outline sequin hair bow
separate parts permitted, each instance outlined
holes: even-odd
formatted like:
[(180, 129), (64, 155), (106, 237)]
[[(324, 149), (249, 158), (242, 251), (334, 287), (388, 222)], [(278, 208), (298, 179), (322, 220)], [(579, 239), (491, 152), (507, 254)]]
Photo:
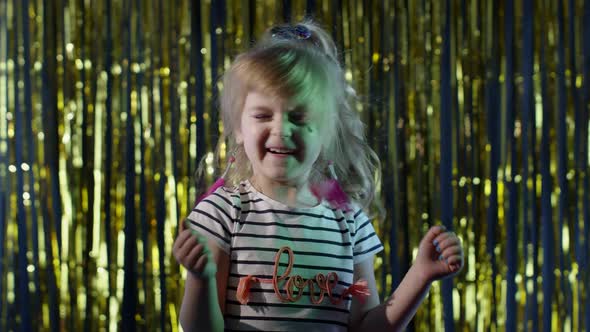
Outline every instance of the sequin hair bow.
[(351, 209), (348, 197), (340, 185), (336, 174), (334, 168), (333, 164), (331, 161), (328, 163), (328, 167), (330, 174), (331, 178), (318, 183), (314, 183), (309, 187), (314, 196), (320, 200), (325, 200), (330, 203), (333, 207), (341, 209), (345, 211), (350, 211)]

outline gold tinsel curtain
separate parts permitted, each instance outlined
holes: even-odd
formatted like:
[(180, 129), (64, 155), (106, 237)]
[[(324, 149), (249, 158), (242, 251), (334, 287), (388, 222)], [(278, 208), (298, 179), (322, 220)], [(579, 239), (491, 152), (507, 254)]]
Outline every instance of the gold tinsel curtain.
[(478, 331), (513, 330), (575, 331), (590, 330), (588, 257), (590, 253), (588, 130), (590, 63), (590, 2), (581, 0), (309, 1), (25, 0), (0, 0), (0, 331), (49, 330), (53, 331), (178, 330), (178, 310), (183, 288), (183, 273), (170, 254), (178, 222), (190, 211), (196, 192), (192, 175), (202, 157), (208, 158), (210, 181), (215, 171), (212, 150), (221, 130), (215, 101), (221, 87), (215, 81), (235, 56), (271, 24), (312, 15), (330, 31), (341, 48), (347, 76), (365, 100), (357, 108), (367, 124), (369, 140), (383, 160), (381, 195), (387, 207), (387, 221), (375, 225), (387, 249), (377, 258), (376, 273), (382, 298), (392, 292), (409, 266), (421, 237), (430, 224), (442, 223), (454, 229), (463, 240), (467, 264), (459, 277), (436, 284), (409, 329)]

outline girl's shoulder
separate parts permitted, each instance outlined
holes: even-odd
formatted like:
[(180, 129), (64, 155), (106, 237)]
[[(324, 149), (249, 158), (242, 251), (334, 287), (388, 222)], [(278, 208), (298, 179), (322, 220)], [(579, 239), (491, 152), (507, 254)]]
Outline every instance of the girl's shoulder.
[(216, 196), (212, 199), (220, 199), (232, 204), (239, 210), (243, 202), (249, 200), (249, 197), (253, 194), (250, 189), (248, 181), (241, 181), (235, 185), (229, 184), (218, 187), (210, 196)]
[(343, 212), (347, 220), (355, 220), (355, 221), (368, 219), (368, 217), (367, 213), (363, 209), (362, 205), (354, 201), (351, 201), (349, 205), (349, 209)]
[(221, 198), (224, 198), (233, 202), (238, 202), (242, 199), (239, 198), (244, 194), (244, 189), (240, 182), (239, 184), (233, 185), (229, 184), (227, 185), (221, 186), (214, 191), (213, 194)]
[(238, 210), (240, 209), (240, 199), (241, 193), (239, 185), (231, 186), (233, 185), (221, 185), (209, 194), (201, 199), (198, 203), (196, 208), (203, 207), (211, 205), (225, 209), (229, 209), (234, 208)]

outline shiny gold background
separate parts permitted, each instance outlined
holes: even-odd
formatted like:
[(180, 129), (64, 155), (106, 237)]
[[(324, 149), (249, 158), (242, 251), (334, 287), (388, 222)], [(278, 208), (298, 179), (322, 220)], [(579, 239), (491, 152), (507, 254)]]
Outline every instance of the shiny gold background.
[[(453, 110), (453, 226), (464, 242), (467, 266), (454, 281), (453, 310), (455, 330), (505, 330), (507, 296), (517, 296), (516, 329), (530, 328), (543, 317), (542, 301), (552, 301), (552, 330), (587, 331), (584, 315), (588, 305), (588, 272), (574, 243), (587, 252), (588, 216), (581, 213), (588, 204), (588, 122), (575, 122), (574, 95), (588, 95), (583, 69), (583, 0), (565, 1), (565, 44), (559, 45), (558, 0), (534, 1), (534, 14), (523, 13), (523, 1), (514, 2), (514, 77), (505, 77), (504, 13), (509, 1), (237, 1), (217, 2), (137, 0), (111, 2), (111, 53), (107, 51), (107, 1), (69, 0), (0, 1), (0, 226), (1, 254), (0, 331), (21, 330), (26, 322), (34, 330), (111, 331), (124, 329), (123, 316), (132, 315), (138, 330), (178, 330), (178, 313), (183, 287), (183, 273), (170, 254), (178, 221), (188, 213), (196, 194), (192, 176), (200, 156), (207, 155), (212, 165), (213, 136), (220, 130), (214, 100), (218, 87), (214, 81), (233, 58), (269, 25), (284, 20), (286, 9), (298, 20), (309, 10), (327, 29), (335, 28), (335, 37), (342, 48), (348, 77), (366, 101), (357, 106), (369, 128), (369, 138), (387, 168), (382, 194), (388, 193), (388, 220), (376, 226), (387, 250), (377, 259), (376, 273), (383, 297), (403, 274), (427, 226), (441, 222), (440, 196), (451, 194), (441, 190), (438, 178), (440, 161), (441, 59), (446, 4), (450, 2), (451, 62)], [(550, 300), (541, 294), (542, 242), (525, 240), (525, 223), (540, 224), (542, 174), (539, 169), (542, 125), (551, 125), (549, 150), (555, 270), (555, 289)], [(490, 173), (490, 146), (484, 86), (489, 79), (498, 79), (500, 97), (505, 98), (504, 81), (514, 80), (515, 145), (506, 131), (506, 105), (501, 101), (499, 174)], [(522, 23), (527, 14), (534, 18), (534, 123), (530, 124), (537, 144), (523, 156), (520, 109), (524, 81), (521, 68), (523, 50)], [(563, 193), (558, 183), (559, 155), (557, 118), (559, 77), (565, 74), (567, 141), (566, 150), (567, 202), (560, 239), (558, 203)], [(533, 200), (526, 206), (518, 196), (517, 253), (506, 253), (506, 219), (510, 182), (529, 189)], [(436, 283), (414, 321), (416, 331), (443, 330), (443, 313), (440, 283)], [(487, 212), (492, 177), (498, 180), (498, 223), (493, 231), (497, 279), (492, 280), (492, 257), (486, 252), (488, 228)], [(506, 255), (517, 256), (516, 294), (506, 294)], [(125, 274), (136, 277), (136, 305), (123, 305)], [(203, 56), (203, 87), (199, 88), (195, 62), (191, 68), (191, 48)], [(125, 242), (135, 246), (137, 262), (135, 270), (125, 261)], [(191, 30), (191, 13), (200, 8), (200, 15), (192, 18), (201, 28), (202, 46)], [(574, 151), (575, 126), (583, 127), (580, 150)], [(565, 51), (565, 73), (559, 72), (558, 51)], [(541, 92), (541, 67), (548, 76), (546, 93)], [(29, 279), (24, 291), (17, 289), (23, 270)], [(498, 59), (498, 77), (491, 77), (490, 62)], [(531, 296), (538, 298), (538, 306), (525, 313)], [(521, 183), (523, 168), (530, 169), (527, 184)], [(394, 247), (400, 266), (390, 266)], [(543, 107), (551, 107), (551, 119), (543, 118)], [(111, 129), (107, 129), (109, 100), (112, 110)], [(395, 45), (393, 25), (397, 23), (399, 39)], [(569, 43), (571, 23), (577, 38)], [(499, 40), (495, 51), (492, 43), (495, 33)], [(520, 160), (509, 158), (515, 148)], [(588, 113), (587, 98), (580, 107)], [(539, 249), (537, 257), (531, 257), (532, 248)], [(400, 69), (395, 82), (393, 69)], [(393, 226), (398, 238), (390, 237)], [(23, 322), (25, 309), (30, 320)]]

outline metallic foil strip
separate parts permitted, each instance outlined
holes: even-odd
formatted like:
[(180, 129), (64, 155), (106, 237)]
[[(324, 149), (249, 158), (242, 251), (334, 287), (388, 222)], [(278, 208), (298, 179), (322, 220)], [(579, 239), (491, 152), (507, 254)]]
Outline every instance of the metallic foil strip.
[[(375, 260), (380, 294), (387, 297), (409, 266), (424, 230), (441, 220), (441, 193), (438, 169), (440, 162), (441, 61), (445, 6), (451, 6), (451, 87), (453, 103), (452, 165), (453, 227), (464, 242), (466, 269), (454, 281), (451, 317), (444, 317), (440, 285), (436, 283), (413, 323), (416, 330), (442, 330), (445, 318), (458, 330), (505, 329), (509, 313), (517, 329), (550, 326), (557, 330), (588, 330), (588, 257), (587, 169), (588, 121), (581, 119), (579, 110), (588, 107), (583, 60), (588, 49), (582, 36), (584, 1), (563, 1), (563, 26), (559, 25), (559, 2), (534, 2), (533, 110), (535, 119), (525, 129), (519, 106), (523, 104), (524, 74), (521, 69), (523, 19), (528, 15), (523, 1), (496, 3), (484, 1), (356, 2), (261, 1), (254, 4), (240, 1), (181, 3), (142, 0), (121, 2), (29, 1), (26, 9), (21, 2), (0, 0), (0, 237), (1, 243), (0, 330), (18, 329), (23, 326), (22, 289), (33, 299), (30, 325), (43, 330), (118, 330), (124, 317), (138, 329), (176, 330), (184, 273), (172, 258), (171, 249), (178, 222), (190, 211), (196, 193), (193, 175), (200, 157), (212, 154), (220, 128), (214, 98), (220, 87), (214, 82), (235, 56), (268, 26), (286, 16), (298, 19), (310, 13), (331, 30), (342, 48), (347, 77), (364, 100), (357, 108), (372, 134), (369, 138), (382, 160), (384, 171), (380, 193), (386, 202), (387, 220), (375, 226), (387, 249)], [(507, 118), (507, 104), (499, 103), (498, 141), (490, 142), (489, 84), (498, 84), (498, 98), (503, 101), (512, 92), (514, 119)], [(543, 312), (545, 250), (552, 250), (551, 313)], [(543, 247), (544, 226), (536, 224), (543, 215), (536, 206), (545, 206), (551, 217), (553, 247)], [(517, 209), (515, 251), (509, 251), (506, 229), (511, 208)], [(514, 45), (506, 45), (504, 20), (508, 5), (514, 6)], [(497, 203), (497, 223), (491, 223), (486, 211), (493, 197)], [(547, 153), (541, 150), (542, 127), (551, 127)], [(507, 280), (507, 257), (516, 257), (514, 280)], [(512, 76), (506, 77), (506, 54), (510, 48), (514, 52)], [(541, 201), (541, 186), (551, 177), (548, 204)], [(128, 238), (124, 220), (132, 211), (135, 232)], [(125, 243), (134, 247), (136, 261), (125, 263)], [(122, 306), (126, 291), (136, 295), (136, 305)], [(539, 156), (548, 153), (549, 171), (542, 174)], [(532, 142), (525, 156), (521, 145), (527, 132)], [(30, 78), (30, 105), (25, 94), (25, 73)], [(498, 171), (490, 171), (493, 153), (498, 153)], [(516, 310), (507, 313), (506, 302), (515, 297)], [(28, 17), (29, 41), (25, 42), (23, 17)], [(15, 148), (22, 145), (22, 163), (16, 163)], [(519, 193), (526, 189), (531, 201), (525, 206)], [(134, 271), (135, 283), (125, 283), (125, 274)], [(541, 72), (547, 74), (546, 92), (542, 94)], [(507, 294), (508, 281), (514, 281), (516, 293)], [(198, 32), (200, 63), (194, 63)], [(28, 281), (24, 288), (18, 286), (24, 271)], [(498, 57), (498, 71), (492, 71), (492, 57)], [(506, 82), (514, 82), (514, 90), (506, 91)], [(25, 265), (16, 257), (24, 249)], [(561, 105), (560, 84), (566, 89)], [(134, 195), (126, 203), (125, 196), (131, 189)], [(191, 26), (191, 12), (199, 21)], [(565, 52), (561, 68), (558, 52)], [(128, 184), (126, 172), (135, 180)], [(213, 168), (206, 181), (213, 181)], [(565, 106), (563, 118), (557, 111)]]

